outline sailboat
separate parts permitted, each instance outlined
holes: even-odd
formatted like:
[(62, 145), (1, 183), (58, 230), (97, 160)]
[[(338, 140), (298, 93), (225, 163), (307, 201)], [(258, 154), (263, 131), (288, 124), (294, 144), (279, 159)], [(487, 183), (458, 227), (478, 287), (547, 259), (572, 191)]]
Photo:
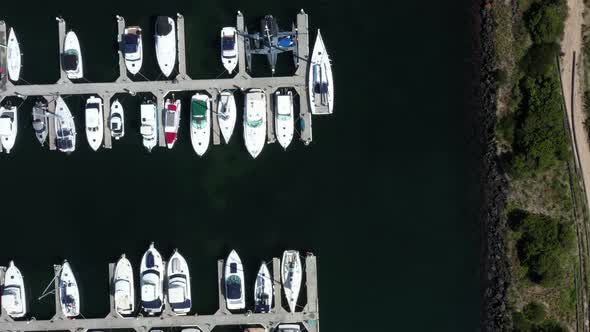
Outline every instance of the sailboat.
[(18, 114), (16, 106), (7, 105), (6, 107), (0, 107), (0, 136), (1, 144), (6, 153), (10, 153), (11, 150), (14, 146), (18, 130)]
[(142, 258), (140, 272), (141, 299), (143, 310), (149, 315), (160, 313), (163, 308), (163, 287), (164, 271), (162, 258), (159, 252), (155, 248), (152, 242), (150, 246)]
[(16, 82), (19, 80), (21, 68), (21, 53), (20, 48), (15, 32), (13, 28), (11, 28), (9, 34), (8, 41), (6, 46), (7, 52), (6, 58), (7, 66), (8, 76), (12, 81)]
[(158, 129), (158, 125), (156, 112), (157, 112), (155, 104), (151, 100), (147, 100), (142, 103), (140, 107), (141, 119), (141, 123), (140, 132), (143, 138), (143, 144), (149, 152), (157, 145)]
[(224, 139), (226, 143), (229, 143), (231, 137), (234, 130), (235, 125), (237, 116), (235, 99), (232, 90), (223, 90), (220, 95), (218, 106), (218, 111), (217, 113), (220, 130)]
[(68, 318), (77, 317), (80, 313), (80, 299), (78, 285), (69, 263), (65, 260), (63, 265), (59, 277), (59, 296), (61, 307), (62, 313)]
[(124, 253), (118, 261), (115, 268), (112, 284), (114, 295), (115, 308), (118, 313), (122, 315), (129, 315), (133, 313), (135, 309), (135, 303), (134, 282), (132, 265)]
[(138, 73), (142, 66), (143, 51), (142, 44), (142, 29), (137, 26), (132, 26), (124, 29), (122, 44), (122, 49), (124, 56), (126, 66), (129, 72), (134, 75)]
[(277, 139), (280, 145), (286, 150), (293, 138), (294, 127), (293, 104), (293, 97), (291, 91), (284, 91), (278, 90), (275, 94), (275, 127)]
[(104, 134), (103, 121), (103, 108), (102, 99), (92, 96), (86, 100), (86, 105), (85, 114), (86, 134), (88, 142), (91, 148), (96, 151), (100, 148), (103, 138)]
[(208, 95), (196, 93), (191, 99), (191, 122), (190, 127), (191, 137), (191, 141), (194, 151), (201, 157), (207, 150), (209, 145), (210, 139), (211, 122), (210, 121), (210, 113), (211, 103)]
[(221, 31), (221, 58), (223, 65), (227, 71), (231, 74), (237, 65), (238, 59), (237, 33), (236, 28), (235, 27), (224, 27)]
[(47, 103), (41, 101), (37, 101), (33, 107), (32, 112), (32, 119), (33, 117), (32, 126), (34, 130), (35, 135), (41, 145), (43, 146), (47, 138), (48, 132), (48, 115), (47, 117), (48, 108)]
[(70, 153), (75, 150), (76, 140), (76, 133), (75, 124), (71, 113), (66, 103), (61, 97), (58, 97), (56, 103), (55, 118), (54, 118), (56, 134), (56, 143), (57, 147), (61, 152)]
[(191, 309), (192, 304), (191, 301), (191, 285), (189, 269), (186, 261), (182, 255), (176, 250), (167, 264), (168, 294), (168, 300), (173, 312), (179, 315), (186, 315)]
[(260, 89), (250, 89), (245, 96), (245, 107), (243, 124), (244, 132), (244, 139), (246, 147), (251, 156), (255, 158), (259, 155), (265, 145), (266, 137), (266, 99), (264, 91)]
[(111, 113), (109, 119), (109, 128), (111, 133), (111, 137), (118, 140), (124, 136), (125, 132), (124, 125), (125, 121), (124, 120), (124, 111), (123, 107), (119, 101), (115, 100), (111, 106)]
[(302, 267), (298, 251), (294, 250), (286, 250), (283, 254), (281, 265), (282, 282), (285, 294), (290, 310), (293, 314), (296, 310), (296, 307), (302, 280)]
[(164, 106), (164, 130), (165, 138), (168, 149), (172, 149), (178, 137), (178, 131), (180, 122), (181, 114), (181, 102), (179, 99), (175, 100), (171, 99), (166, 99)]
[(273, 300), (273, 286), (272, 277), (267, 267), (265, 262), (262, 262), (256, 278), (255, 288), (254, 292), (255, 312), (258, 313), (266, 313), (271, 311)]
[(2, 289), (1, 303), (3, 308), (11, 318), (20, 318), (25, 316), (27, 312), (27, 302), (23, 277), (19, 269), (15, 265), (13, 261), (10, 261), (9, 266), (5, 272), (4, 281), (4, 285)]
[(77, 36), (73, 31), (69, 31), (66, 35), (64, 45), (62, 60), (63, 70), (66, 71), (66, 74), (69, 79), (79, 79), (83, 78), (83, 66), (81, 50), (79, 42)]
[(244, 309), (245, 307), (245, 294), (243, 265), (236, 251), (232, 250), (225, 263), (225, 269), (224, 278), (226, 302), (227, 308), (231, 310)]
[(171, 17), (159, 16), (156, 21), (155, 32), (156, 30), (155, 41), (156, 55), (159, 66), (164, 76), (169, 77), (171, 74), (176, 62), (176, 39), (175, 22)]
[(319, 28), (311, 57), (308, 79), (308, 92), (310, 100), (311, 114), (332, 114), (333, 110), (334, 92), (333, 80), (330, 60), (321, 36)]

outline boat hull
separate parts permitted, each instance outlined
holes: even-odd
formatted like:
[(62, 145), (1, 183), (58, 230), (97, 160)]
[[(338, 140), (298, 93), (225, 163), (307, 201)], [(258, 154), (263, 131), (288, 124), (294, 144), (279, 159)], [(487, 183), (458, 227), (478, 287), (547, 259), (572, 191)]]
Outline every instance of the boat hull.
[(2, 288), (2, 299), (1, 303), (2, 307), (11, 318), (20, 318), (25, 316), (27, 312), (27, 301), (24, 282), (24, 279), (19, 269), (15, 266), (13, 262), (11, 261), (4, 275), (4, 284)]
[(308, 92), (310, 104), (310, 110), (312, 114), (333, 114), (334, 89), (333, 78), (330, 60), (322, 38), (318, 28), (318, 34), (316, 39), (311, 57), (308, 76)]
[(266, 138), (266, 106), (266, 97), (264, 92), (259, 89), (251, 89), (245, 96), (245, 105), (243, 127), (245, 146), (253, 158), (257, 158), (261, 152), (265, 144)]
[(151, 103), (145, 103), (140, 106), (141, 119), (141, 123), (140, 132), (143, 138), (143, 144), (149, 152), (156, 146), (158, 139), (158, 129), (157, 112), (155, 104)]
[(9, 79), (15, 82), (19, 80), (20, 76), (21, 66), (21, 53), (19, 44), (14, 29), (11, 28), (9, 34), (8, 41), (6, 46), (7, 52), (6, 58), (8, 75)]
[[(164, 76), (169, 77), (174, 69), (176, 61), (176, 32), (175, 23), (173, 19), (167, 16), (167, 21), (170, 26), (171, 24), (171, 29), (169, 33), (165, 35), (160, 35), (156, 32), (155, 40), (156, 55), (158, 64)], [(158, 30), (158, 21), (156, 24), (156, 31)]]
[(12, 106), (8, 108), (0, 107), (0, 136), (1, 144), (6, 153), (9, 153), (13, 149), (18, 131), (18, 112), (16, 106)]
[(80, 302), (79, 289), (74, 275), (69, 263), (66, 261), (63, 265), (61, 271), (59, 279), (59, 295), (62, 312), (66, 317), (70, 318), (78, 316), (80, 313)]
[(281, 274), (284, 292), (291, 312), (296, 312), (296, 308), (302, 281), (302, 266), (298, 251), (292, 250), (288, 250), (284, 252), (281, 263)]
[(141, 28), (137, 27), (129, 27), (124, 30), (124, 34), (123, 38), (129, 34), (137, 35), (137, 48), (135, 52), (128, 53), (123, 50), (124, 54), (125, 64), (127, 69), (132, 75), (136, 75), (140, 70), (142, 66), (143, 60), (143, 48), (142, 39)]
[[(204, 155), (207, 150), (210, 143), (211, 129), (211, 102), (209, 96), (202, 94), (195, 94), (191, 100), (191, 120), (189, 124), (191, 136), (191, 143), (196, 154), (200, 156)], [(195, 112), (197, 112), (195, 104), (199, 102), (205, 103), (206, 107), (204, 117), (199, 120), (195, 120)]]
[(269, 312), (272, 308), (273, 302), (273, 288), (272, 277), (265, 263), (263, 262), (258, 272), (255, 285), (254, 293), (255, 313), (265, 313)]
[(94, 97), (90, 97), (87, 101), (86, 105), (85, 116), (85, 125), (87, 140), (91, 148), (96, 151), (100, 148), (104, 136), (103, 119), (103, 108), (102, 99)]
[(218, 105), (218, 119), (220, 130), (225, 141), (227, 145), (230, 140), (234, 130), (237, 116), (235, 99), (233, 94), (231, 91), (225, 90), (220, 95), (220, 99)]
[(276, 136), (280, 145), (286, 150), (292, 141), (294, 132), (293, 102), (291, 90), (284, 94), (278, 91), (275, 95), (275, 111), (274, 115)]
[(43, 146), (47, 138), (48, 132), (48, 127), (47, 106), (44, 102), (37, 102), (33, 109), (32, 113), (33, 123), (33, 128), (35, 132), (35, 135), (41, 145)]
[(164, 104), (164, 120), (163, 118), (165, 139), (168, 149), (172, 149), (174, 145), (178, 138), (178, 131), (180, 123), (181, 115), (181, 101), (177, 100), (167, 99)]
[(76, 68), (71, 70), (66, 70), (66, 74), (69, 79), (80, 79), (84, 77), (83, 68), (83, 60), (80, 46), (79, 41), (77, 35), (73, 31), (69, 31), (66, 35), (65, 39), (64, 44), (63, 54), (65, 54), (70, 50), (77, 52), (78, 56), (78, 63)]
[(172, 256), (167, 264), (168, 294), (168, 303), (170, 304), (172, 311), (178, 315), (185, 315), (190, 312), (192, 306), (191, 285), (190, 273), (187, 262), (177, 250)]
[[(64, 100), (60, 97), (57, 98), (56, 105), (54, 121), (56, 130), (56, 135), (57, 145), (58, 149), (62, 152), (69, 153), (75, 151), (76, 143), (76, 135), (75, 124), (71, 113), (67, 105)], [(62, 134), (59, 134), (61, 130)]]
[(140, 272), (141, 301), (144, 312), (150, 315), (161, 313), (163, 308), (163, 285), (164, 271), (162, 258), (159, 252), (155, 248), (152, 243), (142, 258)]
[[(224, 67), (230, 74), (234, 71), (237, 65), (238, 59), (237, 33), (235, 27), (224, 27), (221, 31), (221, 60)], [(233, 42), (230, 46), (230, 41)]]
[(115, 310), (122, 315), (132, 315), (135, 309), (135, 299), (134, 286), (133, 269), (129, 260), (123, 254), (116, 265), (112, 282), (112, 286), (114, 294)]
[(245, 309), (245, 294), (243, 265), (236, 251), (232, 250), (225, 263), (224, 280), (226, 304), (227, 308), (231, 310)]
[(115, 100), (112, 104), (110, 109), (111, 113), (109, 117), (109, 128), (111, 133), (111, 137), (117, 140), (121, 139), (125, 134), (125, 125), (124, 108), (118, 100)]

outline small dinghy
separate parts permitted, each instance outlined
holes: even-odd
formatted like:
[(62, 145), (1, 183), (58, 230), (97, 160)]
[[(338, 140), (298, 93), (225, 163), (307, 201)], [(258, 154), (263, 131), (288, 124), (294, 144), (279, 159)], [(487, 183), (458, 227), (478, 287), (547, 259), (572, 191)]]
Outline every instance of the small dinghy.
[(179, 99), (175, 100), (171, 99), (166, 99), (164, 106), (165, 111), (164, 118), (164, 127), (165, 139), (168, 149), (172, 149), (176, 140), (177, 140), (181, 114), (181, 102)]
[(4, 285), (2, 289), (2, 295), (1, 299), (2, 307), (11, 318), (20, 318), (25, 316), (27, 311), (26, 297), (23, 277), (19, 269), (15, 266), (13, 261), (10, 261), (9, 266), (5, 272), (4, 281)]
[(111, 133), (111, 137), (117, 140), (123, 137), (125, 133), (124, 126), (124, 110), (121, 104), (117, 99), (111, 105), (111, 111), (109, 119), (109, 128)]
[(190, 126), (191, 134), (191, 142), (194, 150), (200, 157), (207, 151), (209, 144), (211, 127), (210, 116), (211, 102), (208, 95), (196, 93), (191, 99), (191, 122)]
[(32, 124), (36, 137), (41, 145), (43, 146), (47, 138), (48, 132), (48, 115), (47, 117), (48, 108), (47, 103), (42, 101), (37, 101), (33, 107), (32, 114), (33, 119)]
[(17, 108), (16, 106), (7, 105), (4, 107), (0, 107), (0, 136), (1, 144), (6, 153), (10, 153), (11, 149), (14, 147), (15, 141), (17, 134), (18, 125)]
[(104, 134), (103, 121), (103, 108), (102, 99), (92, 96), (87, 99), (85, 111), (85, 115), (86, 133), (87, 139), (90, 146), (96, 152), (101, 146)]
[(79, 289), (74, 275), (68, 262), (64, 261), (59, 278), (59, 296), (62, 312), (67, 318), (77, 317), (80, 313), (80, 302)]
[(258, 272), (256, 280), (254, 293), (255, 309), (255, 313), (267, 313), (271, 311), (273, 300), (273, 288), (272, 277), (270, 274), (265, 262), (263, 262)]
[(244, 275), (243, 266), (239, 256), (235, 250), (232, 250), (225, 263), (225, 270), (224, 276), (226, 304), (228, 309), (232, 310), (245, 309), (245, 298)]
[(302, 268), (298, 250), (286, 250), (283, 254), (281, 265), (282, 282), (286, 298), (291, 312), (295, 313), (302, 280)]
[(149, 248), (143, 256), (142, 258), (140, 272), (141, 299), (143, 310), (149, 315), (153, 315), (161, 312), (163, 308), (163, 285), (164, 271), (162, 258), (159, 252), (155, 248), (153, 243), (151, 243)]
[(176, 39), (175, 22), (171, 17), (159, 16), (156, 21), (155, 31), (156, 31), (155, 41), (156, 55), (159, 66), (164, 76), (169, 77), (171, 74), (176, 62)]
[(291, 91), (282, 91), (280, 90), (275, 93), (275, 128), (277, 139), (280, 145), (286, 150), (292, 140), (294, 129), (293, 106), (293, 97)]
[(186, 315), (191, 309), (192, 304), (191, 301), (191, 286), (189, 269), (186, 261), (182, 255), (176, 250), (167, 264), (168, 292), (168, 300), (173, 312), (179, 315)]
[(218, 106), (218, 113), (217, 113), (220, 130), (224, 139), (227, 145), (230, 141), (235, 125), (237, 116), (235, 99), (231, 90), (225, 90), (221, 92), (219, 101)]
[(62, 60), (63, 70), (66, 71), (67, 77), (70, 79), (79, 79), (83, 78), (83, 67), (81, 51), (80, 45), (77, 36), (73, 31), (69, 31), (66, 35), (64, 45)]
[(19, 80), (21, 68), (21, 53), (20, 48), (15, 32), (13, 28), (10, 29), (8, 40), (6, 47), (7, 50), (6, 61), (8, 76), (12, 81), (16, 82)]
[(122, 40), (122, 49), (124, 56), (126, 66), (129, 72), (134, 75), (138, 73), (142, 66), (143, 51), (142, 46), (142, 39), (141, 28), (137, 26), (133, 26), (125, 28), (124, 33)]
[(60, 152), (70, 153), (75, 151), (76, 139), (76, 132), (74, 120), (68, 107), (64, 100), (60, 97), (58, 97), (56, 103), (55, 118), (54, 116), (56, 135), (56, 145)]
[(221, 31), (221, 58), (223, 65), (227, 71), (231, 74), (235, 68), (237, 64), (238, 58), (237, 33), (236, 29), (233, 27), (224, 27)]
[(143, 138), (143, 144), (149, 152), (156, 146), (157, 142), (158, 130), (157, 114), (156, 106), (150, 99), (141, 104), (140, 108), (141, 118), (141, 123), (140, 132)]
[(135, 309), (135, 305), (134, 282), (132, 265), (125, 255), (124, 253), (116, 264), (112, 284), (114, 294), (115, 310), (121, 315), (129, 315), (133, 313)]
[(245, 107), (243, 124), (244, 130), (244, 139), (246, 147), (251, 156), (255, 158), (259, 155), (265, 145), (267, 128), (266, 130), (266, 97), (264, 91), (260, 89), (251, 89), (246, 93), (245, 100)]
[(318, 34), (314, 45), (309, 68), (308, 81), (308, 92), (310, 100), (311, 114), (332, 114), (333, 110), (334, 89), (333, 84), (333, 80), (330, 60), (321, 36), (319, 29), (318, 30)]

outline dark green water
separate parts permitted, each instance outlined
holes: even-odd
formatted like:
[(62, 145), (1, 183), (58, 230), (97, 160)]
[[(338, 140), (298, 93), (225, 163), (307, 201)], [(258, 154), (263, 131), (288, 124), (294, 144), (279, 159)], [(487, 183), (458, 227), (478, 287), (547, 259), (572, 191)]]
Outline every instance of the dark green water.
[[(82, 286), (82, 313), (87, 317), (100, 317), (108, 312), (108, 264), (125, 251), (136, 267), (149, 242), (154, 241), (165, 257), (178, 247), (190, 262), (196, 311), (203, 314), (216, 311), (216, 260), (236, 248), (246, 265), (248, 286), (252, 283), (260, 260), (278, 256), (288, 247), (318, 254), (321, 319), (322, 331), (472, 331), (477, 328), (479, 311), (477, 197), (479, 189), (474, 186), (473, 168), (479, 156), (466, 150), (469, 125), (463, 105), (463, 67), (466, 11), (440, 1), (380, 3), (348, 3), (333, 1), (158, 1), (104, 1), (0, 2), (0, 17), (16, 29), (24, 55), (22, 77), (30, 82), (53, 83), (58, 77), (57, 15), (62, 15), (81, 40), (84, 56), (86, 77), (91, 81), (113, 80), (117, 73), (115, 13), (125, 16), (127, 24), (141, 24), (147, 36), (152, 35), (154, 16), (184, 13), (186, 20), (188, 74), (194, 78), (217, 77), (223, 70), (218, 58), (218, 36), (220, 27), (234, 24), (236, 9), (242, 9), (249, 27), (257, 28), (261, 15), (272, 13), (286, 29), (300, 8), (306, 8), (312, 31), (320, 27), (333, 61), (336, 103), (334, 116), (314, 118), (314, 142), (308, 148), (296, 141), (285, 154), (278, 144), (267, 145), (257, 161), (250, 158), (237, 134), (230, 145), (211, 148), (203, 159), (194, 155), (185, 130), (173, 152), (160, 148), (149, 154), (144, 151), (138, 133), (138, 99), (123, 96), (128, 122), (126, 137), (110, 151), (91, 152), (83, 133), (82, 98), (75, 96), (66, 99), (77, 117), (78, 149), (69, 156), (39, 148), (30, 125), (29, 104), (24, 105), (16, 146), (11, 155), (0, 155), (1, 211), (0, 264), (14, 258), (25, 276), (31, 298), (31, 310), (38, 319), (53, 315), (53, 298), (35, 301), (52, 276), (52, 264), (70, 260)], [(141, 73), (152, 80), (159, 76), (151, 38), (144, 38), (146, 59)], [(287, 56), (279, 67), (280, 74), (288, 73), (290, 60)], [(256, 63), (264, 74), (264, 60)]]

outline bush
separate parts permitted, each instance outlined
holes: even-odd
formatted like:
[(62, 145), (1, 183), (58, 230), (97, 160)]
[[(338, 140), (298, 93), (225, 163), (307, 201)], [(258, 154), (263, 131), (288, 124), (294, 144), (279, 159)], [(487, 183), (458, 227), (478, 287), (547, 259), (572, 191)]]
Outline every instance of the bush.
[(531, 47), (521, 61), (520, 66), (525, 73), (530, 76), (536, 76), (549, 75), (553, 72), (556, 72), (556, 57), (560, 51), (560, 46), (556, 43), (544, 43), (531, 46)]
[(539, 303), (535, 302), (532, 302), (528, 304), (523, 308), (523, 313), (528, 320), (532, 322), (538, 323), (542, 322), (545, 318), (545, 309), (543, 305)]
[(529, 32), (534, 43), (552, 43), (557, 42), (560, 40), (563, 33), (564, 25), (564, 21), (567, 14), (567, 7), (564, 0), (554, 0), (552, 1), (542, 1), (535, 3), (529, 8), (525, 14), (526, 25)]
[(532, 331), (532, 325), (521, 312), (514, 312), (513, 315), (513, 323), (514, 331), (517, 332), (528, 332)]
[(548, 320), (533, 328), (532, 331), (537, 332), (567, 332), (568, 330), (557, 322), (558, 321), (552, 320)]

